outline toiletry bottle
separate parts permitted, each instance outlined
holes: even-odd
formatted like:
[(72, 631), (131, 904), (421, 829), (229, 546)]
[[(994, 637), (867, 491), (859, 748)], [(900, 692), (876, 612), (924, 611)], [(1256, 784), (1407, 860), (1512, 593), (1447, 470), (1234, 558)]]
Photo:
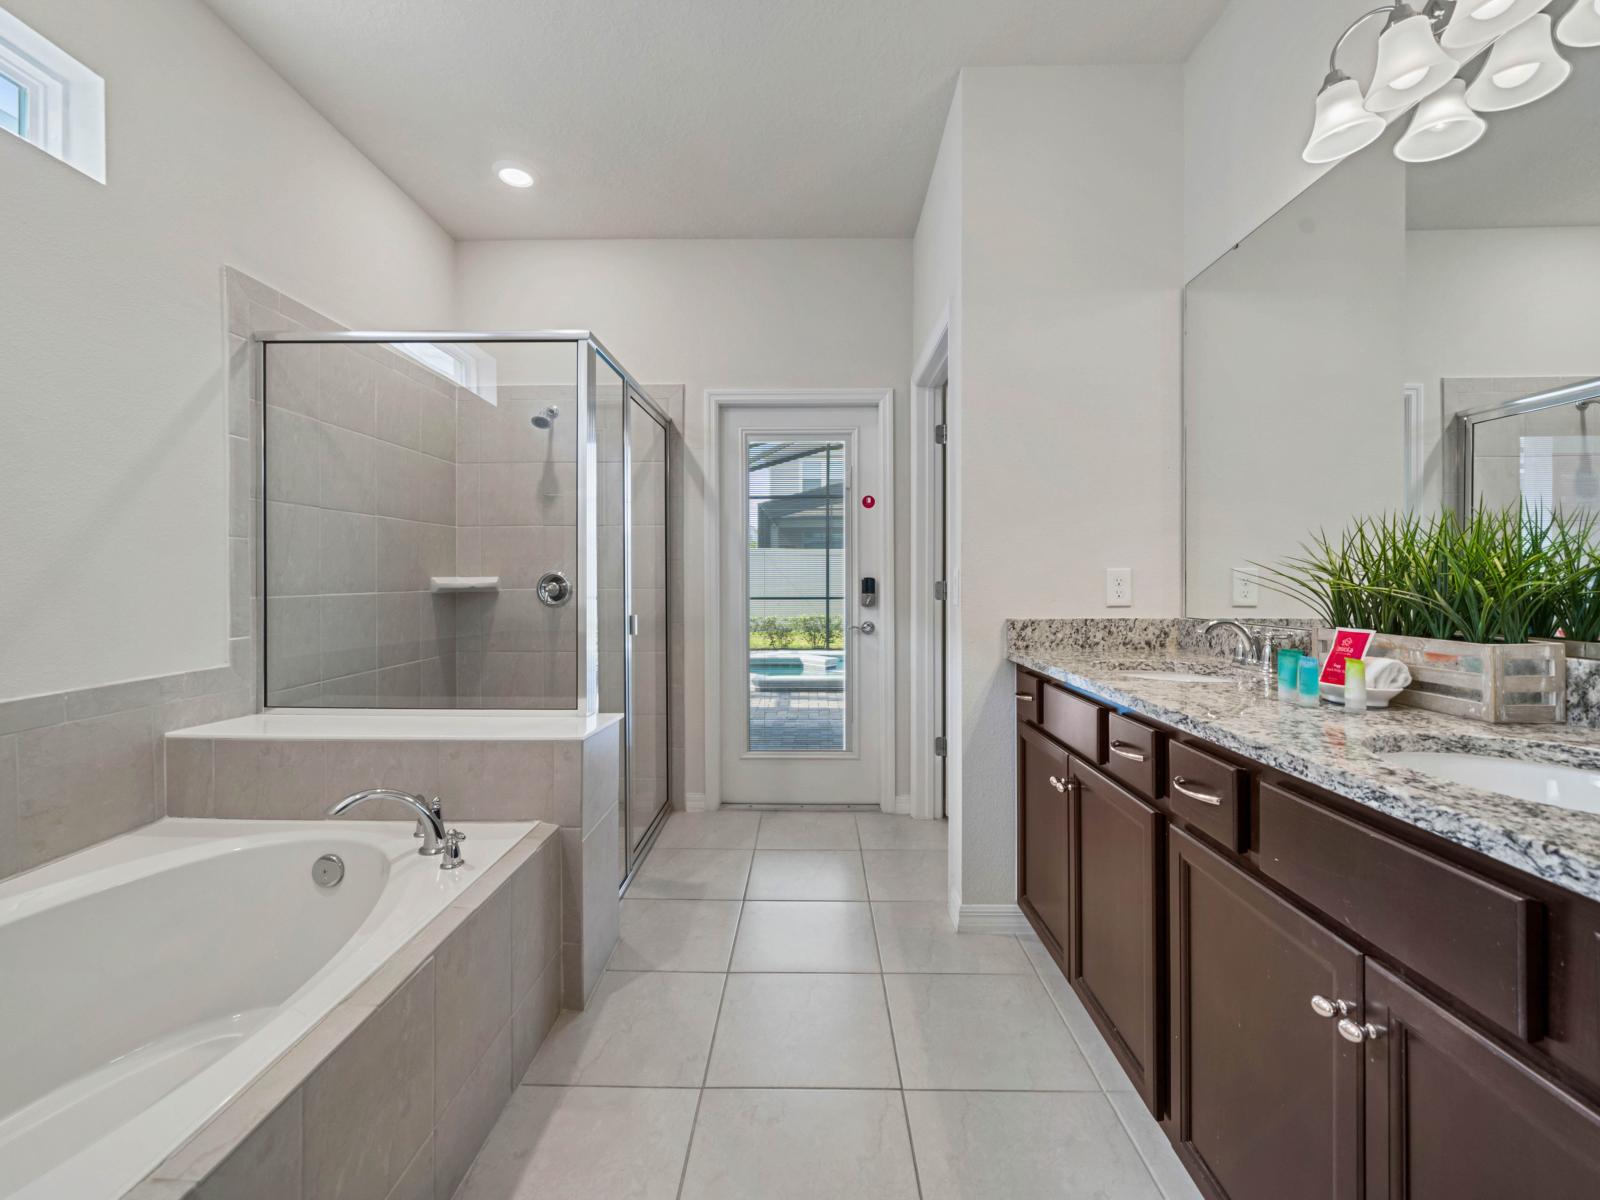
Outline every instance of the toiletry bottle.
[(1359, 714), (1367, 712), (1367, 691), (1364, 660), (1349, 657), (1346, 661), (1344, 692), (1344, 706), (1346, 712)]
[(1298, 672), (1298, 702), (1301, 706), (1312, 708), (1318, 707), (1320, 698), (1319, 682), (1320, 670), (1320, 663), (1315, 655), (1307, 655), (1300, 658), (1297, 668)]
[(1277, 653), (1278, 698), (1282, 701), (1293, 702), (1297, 701), (1299, 660), (1303, 657), (1303, 652), (1294, 648), (1280, 648)]

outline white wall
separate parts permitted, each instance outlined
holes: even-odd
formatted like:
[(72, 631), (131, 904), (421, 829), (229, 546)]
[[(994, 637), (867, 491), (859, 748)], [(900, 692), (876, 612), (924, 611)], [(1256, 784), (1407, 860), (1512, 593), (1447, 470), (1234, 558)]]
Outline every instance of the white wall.
[[(959, 472), (960, 784), (960, 898), (964, 904), (1010, 904), (1016, 897), (1013, 672), (1003, 649), (1007, 618), (1102, 615), (1168, 615), (1178, 612), (1179, 321), (1182, 268), (1180, 73), (1174, 66), (968, 69), (961, 88), (961, 363), (959, 403), (951, 426)], [(1134, 568), (1134, 607), (1107, 612), (1103, 571), (1109, 566)]]
[(437, 227), (196, 0), (131, 5), (113, 0), (4, 0), (12, 12), (107, 79), (108, 183), (103, 186), (16, 139), (0, 135), (6, 218), (1, 224), (0, 395), (4, 431), (0, 447), (0, 699), (225, 664), (228, 628), (225, 371), (221, 268), (227, 262), (348, 323), (426, 327), (449, 320), (452, 245)]
[(1403, 501), (1402, 347), (1407, 319), (1419, 310), (1406, 306), (1405, 166), (1387, 152), (1355, 156), (1298, 198), (1188, 286), (1185, 320), (1185, 365), (1187, 612), (1197, 616), (1304, 616), (1304, 606), (1263, 588), (1258, 608), (1232, 608), (1232, 570), (1253, 563), (1275, 563), (1296, 552), (1314, 531), (1342, 529), (1352, 517), (1399, 509)]
[[(1336, 39), (1352, 19), (1377, 5), (1368, 0), (1232, 0), (1184, 66), (1184, 276), (1191, 279), (1329, 169), (1305, 165), (1300, 156), (1311, 127), (1314, 101)], [(1361, 80), (1369, 73), (1379, 20), (1350, 41), (1340, 67)]]
[[(703, 751), (705, 719), (702, 490), (707, 457), (704, 393), (711, 388), (894, 387), (897, 398), (897, 458), (902, 459), (911, 320), (911, 243), (906, 240), (858, 240), (647, 240), (467, 242), (458, 247), (455, 322), (463, 328), (590, 328), (642, 383), (684, 384), (686, 412), (679, 415), (690, 460), (685, 492), (685, 681), (686, 791), (691, 797), (704, 791)], [(896, 647), (904, 712), (907, 550), (902, 538), (897, 550)], [(909, 761), (902, 736), (899, 757), (902, 792)], [(904, 514), (904, 474), (897, 481), (896, 512)]]

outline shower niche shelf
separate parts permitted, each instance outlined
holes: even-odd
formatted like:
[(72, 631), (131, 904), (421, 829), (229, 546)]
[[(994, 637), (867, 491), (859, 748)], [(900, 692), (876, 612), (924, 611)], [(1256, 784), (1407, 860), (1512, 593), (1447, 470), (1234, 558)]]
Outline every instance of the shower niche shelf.
[(430, 590), (435, 593), (454, 593), (495, 592), (499, 590), (500, 580), (498, 576), (438, 576), (430, 578)]

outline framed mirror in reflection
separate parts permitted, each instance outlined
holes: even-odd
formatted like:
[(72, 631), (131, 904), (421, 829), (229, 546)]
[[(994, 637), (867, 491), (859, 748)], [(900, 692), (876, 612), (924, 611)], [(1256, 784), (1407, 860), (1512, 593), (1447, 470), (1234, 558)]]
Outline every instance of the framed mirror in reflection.
[(1595, 302), (1600, 255), (1600, 51), (1567, 51), (1574, 68), (1564, 86), (1535, 105), (1496, 114), (1485, 136), (1467, 151), (1437, 163), (1406, 164), (1392, 153), (1410, 114), (1397, 117), (1385, 137), (1339, 164), (1189, 284), (1185, 292), (1184, 441), (1185, 612), (1195, 616), (1298, 617), (1308, 613), (1293, 600), (1249, 583), (1256, 564), (1281, 562), (1321, 529), (1333, 534), (1360, 517), (1410, 510), (1429, 515), (1481, 505), (1600, 512), (1600, 411), (1582, 402), (1591, 389), (1600, 397), (1600, 329)]

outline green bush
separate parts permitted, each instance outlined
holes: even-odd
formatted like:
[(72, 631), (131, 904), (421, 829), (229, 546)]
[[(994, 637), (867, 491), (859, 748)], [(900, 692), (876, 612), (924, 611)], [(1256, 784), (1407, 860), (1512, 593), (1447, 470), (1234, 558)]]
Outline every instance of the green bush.
[(793, 632), (792, 622), (784, 618), (774, 616), (759, 617), (751, 622), (751, 640), (753, 645), (759, 640), (766, 648), (777, 649), (786, 647)]
[(1594, 543), (1596, 518), (1515, 507), (1504, 509), (1478, 508), (1465, 521), (1450, 513), (1433, 519), (1404, 513), (1360, 519), (1334, 539), (1320, 531), (1294, 556), (1275, 567), (1259, 565), (1262, 585), (1307, 605), (1329, 626), (1372, 628), (1390, 634), (1476, 642), (1526, 642), (1532, 637), (1564, 636), (1576, 640), (1600, 640), (1600, 558)]

